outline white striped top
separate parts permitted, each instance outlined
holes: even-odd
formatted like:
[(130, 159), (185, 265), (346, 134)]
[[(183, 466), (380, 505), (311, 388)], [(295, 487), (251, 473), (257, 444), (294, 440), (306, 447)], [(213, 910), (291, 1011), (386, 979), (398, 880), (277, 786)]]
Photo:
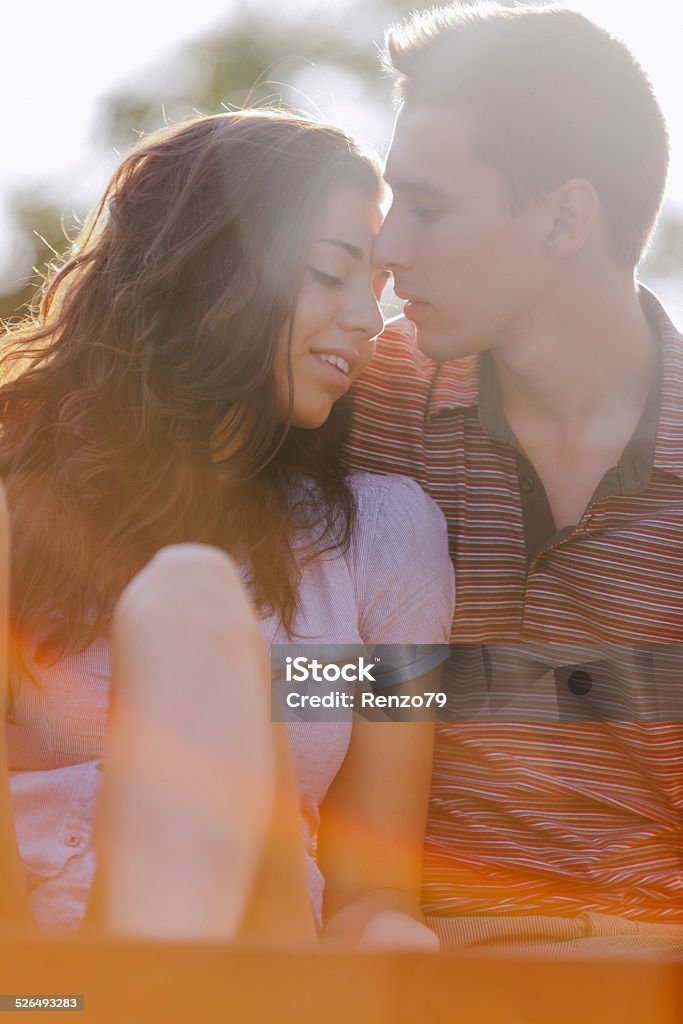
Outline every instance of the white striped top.
[[(104, 638), (83, 651), (48, 667), (34, 662), (31, 648), (25, 654), (32, 679), (13, 680), (16, 697), (8, 729), (8, 755), (11, 792), (20, 851), (26, 869), (33, 911), (41, 927), (73, 930), (80, 924), (95, 866), (92, 827), (107, 727), (110, 673), (109, 646)], [(351, 476), (358, 512), (350, 549), (344, 555), (331, 551), (304, 566), (298, 594), (299, 608), (294, 624), (295, 634), (331, 644), (446, 644), (454, 604), (453, 571), (448, 555), (445, 521), (438, 508), (412, 480), (361, 473)], [(308, 877), (314, 911), (319, 922), (324, 881), (312, 857), (321, 803), (346, 754), (352, 725), (350, 721), (289, 723), (288, 727), (299, 784)], [(403, 669), (403, 679), (425, 673), (443, 660), (448, 650), (432, 649), (431, 659)], [(278, 619), (273, 616), (261, 621), (267, 644), (289, 642)]]

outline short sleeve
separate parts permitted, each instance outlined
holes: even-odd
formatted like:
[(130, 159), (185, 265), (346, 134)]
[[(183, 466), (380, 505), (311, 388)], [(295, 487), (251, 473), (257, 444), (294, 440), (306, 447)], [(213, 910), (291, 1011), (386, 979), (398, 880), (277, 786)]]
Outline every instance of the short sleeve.
[[(446, 523), (442, 512), (414, 481), (403, 477), (357, 474), (355, 484), (358, 509), (358, 520), (352, 551), (359, 615), (359, 633), (365, 644), (417, 645), (436, 645), (438, 649), (430, 652), (424, 646), (411, 674), (404, 665), (401, 681), (418, 676), (445, 660), (455, 604), (455, 588), (453, 567), (449, 555)], [(382, 680), (383, 686), (400, 680)]]

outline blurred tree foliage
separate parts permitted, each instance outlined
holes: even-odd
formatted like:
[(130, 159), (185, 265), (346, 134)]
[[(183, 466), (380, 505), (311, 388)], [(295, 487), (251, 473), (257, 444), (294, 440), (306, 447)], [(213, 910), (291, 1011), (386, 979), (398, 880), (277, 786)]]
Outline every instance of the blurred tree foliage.
[[(189, 45), (183, 55), (183, 75), (174, 92), (172, 75), (164, 76), (155, 95), (123, 94), (110, 99), (104, 116), (103, 129), (116, 146), (130, 146), (131, 131), (144, 132), (159, 127), (161, 104), (168, 120), (182, 119), (194, 108), (205, 113), (217, 111), (222, 105), (239, 107), (266, 101), (280, 92), (288, 103), (296, 107), (298, 97), (288, 87), (307, 64), (333, 64), (348, 71), (388, 93), (388, 85), (379, 78), (377, 52), (372, 45), (367, 16), (358, 10), (352, 22), (348, 14), (342, 21), (332, 14), (325, 20), (316, 20), (315, 27), (293, 21), (265, 20), (257, 14), (247, 13), (229, 22), (223, 31)], [(386, 6), (385, 23), (397, 15), (395, 4)]]
[[(297, 82), (306, 70), (322, 65), (338, 69), (352, 76), (369, 104), (390, 106), (390, 83), (378, 70), (378, 51), (386, 26), (412, 12), (432, 5), (411, 0), (376, 0), (371, 9), (361, 0), (350, 0), (348, 4), (330, 3), (327, 9), (316, 8), (315, 15), (264, 0), (229, 12), (223, 28), (190, 43), (156, 67), (150, 79), (105, 100), (99, 119), (99, 143), (124, 153), (139, 136), (160, 127), (163, 121), (180, 121), (194, 111), (211, 113), (227, 107), (277, 100), (279, 94), (290, 106), (305, 106), (305, 98), (297, 91)], [(9, 294), (0, 294), (0, 320), (14, 317), (34, 298), (36, 287), (51, 261), (78, 227), (78, 210), (66, 223), (57, 202), (40, 195), (21, 193), (14, 197), (13, 217), (24, 248), (34, 247), (33, 276), (24, 278)], [(648, 278), (683, 274), (683, 219), (662, 221), (647, 263)], [(474, 0), (461, 0), (463, 6)]]
[(655, 279), (675, 277), (683, 275), (683, 217), (675, 217), (669, 216), (662, 218), (657, 228), (653, 245), (644, 262), (644, 268), (648, 276)]
[(19, 192), (14, 195), (12, 214), (19, 243), (17, 247), (23, 260), (28, 252), (33, 254), (31, 263), (16, 272), (22, 274), (8, 291), (0, 290), (0, 320), (8, 320), (23, 315), (30, 304), (35, 301), (37, 291), (48, 272), (50, 262), (63, 253), (69, 239), (74, 237), (80, 227), (80, 219), (76, 213), (66, 214), (52, 198), (33, 192)]

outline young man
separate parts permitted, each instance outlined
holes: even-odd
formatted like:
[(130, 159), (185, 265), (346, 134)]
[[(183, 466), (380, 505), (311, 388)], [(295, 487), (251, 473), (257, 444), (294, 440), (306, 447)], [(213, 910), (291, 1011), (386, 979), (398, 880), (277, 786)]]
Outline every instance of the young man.
[[(674, 695), (682, 690), (673, 646), (683, 640), (683, 340), (654, 296), (636, 284), (634, 274), (661, 205), (668, 161), (666, 125), (647, 78), (624, 46), (578, 13), (554, 9), (503, 9), (487, 6), (419, 14), (388, 34), (387, 63), (395, 78), (400, 106), (385, 173), (394, 200), (376, 244), (375, 262), (391, 271), (406, 313), (379, 338), (376, 358), (356, 389), (356, 418), (349, 458), (356, 467), (411, 475), (439, 502), (448, 519), (458, 587), (452, 640), (463, 645), (453, 667), (451, 684), (476, 719), (439, 726), (425, 861), (424, 907), (444, 946), (507, 941), (579, 947), (683, 949), (682, 726), (674, 713), (609, 713), (625, 694), (627, 665), (635, 667), (636, 707), (664, 663)], [(551, 685), (562, 721), (530, 721), (537, 689)], [(513, 680), (517, 710), (494, 716), (492, 698)]]

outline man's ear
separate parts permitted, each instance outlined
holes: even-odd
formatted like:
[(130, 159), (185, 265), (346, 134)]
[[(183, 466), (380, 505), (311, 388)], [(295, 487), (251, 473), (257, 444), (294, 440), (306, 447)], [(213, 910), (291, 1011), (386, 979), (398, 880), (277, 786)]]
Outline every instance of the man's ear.
[(546, 197), (548, 219), (547, 246), (560, 258), (565, 258), (573, 255), (581, 249), (596, 225), (600, 212), (601, 204), (594, 186), (585, 179), (576, 178), (568, 181)]

